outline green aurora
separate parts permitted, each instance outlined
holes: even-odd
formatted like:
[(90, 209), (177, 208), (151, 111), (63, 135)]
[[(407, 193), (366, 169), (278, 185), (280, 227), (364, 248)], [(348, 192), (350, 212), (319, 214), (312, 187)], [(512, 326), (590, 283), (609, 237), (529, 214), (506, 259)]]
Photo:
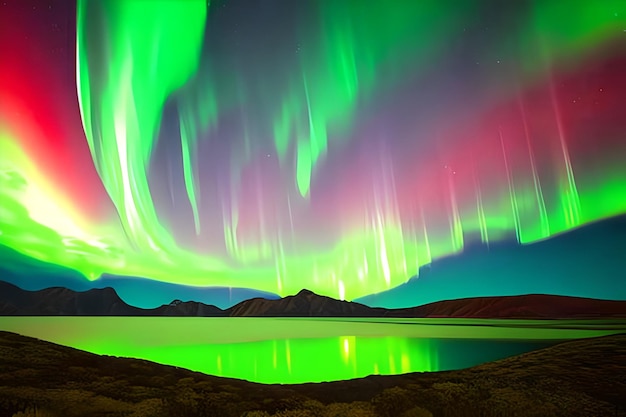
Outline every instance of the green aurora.
[[(160, 281), (199, 286), (245, 287), (287, 295), (304, 288), (341, 299), (352, 299), (397, 287), (434, 260), (460, 252), (473, 241), (488, 243), (513, 239), (527, 245), (596, 221), (626, 213), (626, 127), (619, 115), (626, 91), (618, 81), (624, 65), (625, 4), (622, 0), (553, 2), (532, 1), (525, 5), (495, 6), (479, 1), (392, 1), (330, 0), (272, 3), (258, 10), (246, 2), (78, 0), (76, 20), (76, 92), (85, 137), (70, 138), (59, 150), (86, 139), (101, 185), (78, 179), (75, 190), (46, 179), (47, 165), (35, 163), (37, 154), (27, 143), (22, 126), (0, 115), (0, 161), (7, 175), (2, 175), (0, 243), (43, 261), (74, 268), (93, 281), (103, 273), (148, 277)], [(102, 185), (107, 192), (95, 198), (107, 215), (97, 217), (84, 208), (80, 191)]]

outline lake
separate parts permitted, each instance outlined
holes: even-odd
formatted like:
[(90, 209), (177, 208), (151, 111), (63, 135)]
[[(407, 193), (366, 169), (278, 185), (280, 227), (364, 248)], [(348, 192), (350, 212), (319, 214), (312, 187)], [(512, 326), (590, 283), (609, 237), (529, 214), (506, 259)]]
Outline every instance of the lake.
[(460, 369), (534, 350), (567, 340), (626, 332), (626, 322), (615, 320), (536, 320), (329, 318), (228, 318), (134, 317), (0, 317), (0, 329), (100, 354), (139, 358), (219, 376), (236, 378), (265, 383), (295, 383), (343, 380), (378, 374), (384, 375), (414, 372)]

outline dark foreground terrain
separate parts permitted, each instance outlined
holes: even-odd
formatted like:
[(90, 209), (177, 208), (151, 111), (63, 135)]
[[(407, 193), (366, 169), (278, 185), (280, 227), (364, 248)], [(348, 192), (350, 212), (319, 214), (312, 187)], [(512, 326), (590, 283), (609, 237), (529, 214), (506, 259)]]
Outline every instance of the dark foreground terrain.
[(77, 416), (205, 416), (292, 417), (359, 416), (422, 417), (431, 416), (626, 416), (626, 334), (566, 342), (552, 347), (464, 370), (432, 373), (418, 373), (394, 376), (373, 376), (355, 380), (316, 384), (288, 385), (266, 385), (210, 376), (187, 370), (140, 360), (102, 356), (6, 332), (0, 332), (0, 416), (72, 417)]

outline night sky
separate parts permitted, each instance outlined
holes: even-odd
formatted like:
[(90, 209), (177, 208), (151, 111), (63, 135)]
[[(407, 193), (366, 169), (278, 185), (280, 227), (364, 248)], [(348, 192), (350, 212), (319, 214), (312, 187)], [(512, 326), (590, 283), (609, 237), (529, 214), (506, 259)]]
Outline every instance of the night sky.
[[(622, 0), (585, 1), (317, 0), (143, 1), (139, 0), (67, 1), (8, 0), (0, 2), (0, 244), (32, 258), (80, 271), (86, 281), (97, 281), (102, 274), (141, 277), (173, 284), (246, 288), (288, 296), (303, 288), (348, 301), (395, 288), (424, 271), (450, 259), (489, 259), (500, 269), (471, 291), (459, 292), (433, 282), (436, 273), (425, 276), (426, 287), (404, 286), (401, 305), (466, 295), (525, 292), (568, 293), (567, 278), (554, 271), (555, 265), (580, 262), (589, 280), (576, 278), (576, 295), (625, 297), (624, 278), (615, 267), (626, 240), (626, 227), (603, 227), (592, 232), (594, 249), (567, 243), (582, 236), (575, 233), (626, 214), (626, 3)], [(532, 273), (507, 280), (494, 278), (529, 261), (552, 262), (550, 274)], [(466, 269), (476, 276), (460, 277), (465, 267), (459, 265), (454, 282), (475, 282), (486, 270)], [(485, 258), (490, 246), (499, 248)]]

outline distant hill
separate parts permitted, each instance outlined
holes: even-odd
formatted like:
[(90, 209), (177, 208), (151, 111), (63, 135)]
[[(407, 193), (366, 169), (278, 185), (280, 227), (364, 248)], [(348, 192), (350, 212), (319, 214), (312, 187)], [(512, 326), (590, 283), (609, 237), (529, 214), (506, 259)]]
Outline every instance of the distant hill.
[(527, 295), (494, 297), (480, 297), (441, 301), (411, 308), (388, 310), (387, 317), (416, 317), (443, 318), (447, 317), (464, 318), (522, 318), (534, 319), (538, 318), (555, 319), (571, 319), (616, 318), (626, 318), (626, 301), (601, 300), (586, 298), (539, 294), (531, 294)]
[(113, 288), (99, 289), (94, 289), (82, 292), (78, 292), (65, 288), (57, 287), (36, 291), (26, 291), (6, 282), (0, 282), (0, 313), (4, 315), (67, 315), (72, 316), (109, 315), (113, 316), (122, 315), (142, 315), (142, 310), (128, 305), (122, 301)]
[(53, 288), (36, 291), (26, 291), (6, 282), (0, 282), (0, 315), (19, 315), (110, 316), (191, 316), (214, 317), (370, 317), (415, 318), (590, 318), (626, 317), (626, 301), (613, 301), (550, 295), (534, 295), (474, 298), (442, 301), (412, 308), (395, 309), (372, 308), (362, 304), (337, 300), (304, 290), (295, 295), (276, 300), (257, 298), (244, 301), (230, 308), (223, 310), (215, 306), (196, 302), (184, 302), (177, 300), (154, 309), (142, 309), (126, 304), (112, 288), (99, 289), (77, 292), (63, 288)]
[(113, 287), (123, 300), (129, 304), (142, 308), (154, 308), (169, 303), (173, 298), (185, 301), (195, 301), (201, 303), (213, 305), (224, 309), (246, 300), (253, 298), (280, 299), (279, 295), (272, 293), (248, 288), (207, 286), (203, 287), (178, 284), (169, 282), (162, 282), (146, 278), (113, 275), (105, 274), (92, 283), (100, 288)]
[(341, 301), (328, 297), (318, 295), (308, 290), (302, 290), (294, 296), (288, 296), (278, 300), (269, 300), (258, 298), (247, 300), (236, 305), (226, 310), (229, 316), (244, 317), (339, 317), (382, 317), (387, 310), (380, 308), (371, 308), (362, 304), (351, 302)]
[(95, 289), (79, 292), (64, 288), (57, 287), (34, 291), (25, 291), (14, 285), (0, 281), (0, 315), (43, 316), (195, 316), (219, 316), (224, 315), (224, 311), (217, 307), (195, 302), (183, 302), (176, 300), (170, 304), (161, 306), (155, 309), (143, 309), (131, 306), (125, 303), (112, 288)]
[(344, 416), (348, 417), (429, 416), (622, 416), (626, 407), (626, 386), (623, 381), (626, 370), (626, 334), (570, 341), (547, 348), (463, 370), (384, 376), (376, 376), (337, 382), (292, 385), (268, 385), (212, 376), (142, 360), (97, 355), (0, 330), (0, 416), (36, 415), (56, 417), (109, 416), (243, 416)]

